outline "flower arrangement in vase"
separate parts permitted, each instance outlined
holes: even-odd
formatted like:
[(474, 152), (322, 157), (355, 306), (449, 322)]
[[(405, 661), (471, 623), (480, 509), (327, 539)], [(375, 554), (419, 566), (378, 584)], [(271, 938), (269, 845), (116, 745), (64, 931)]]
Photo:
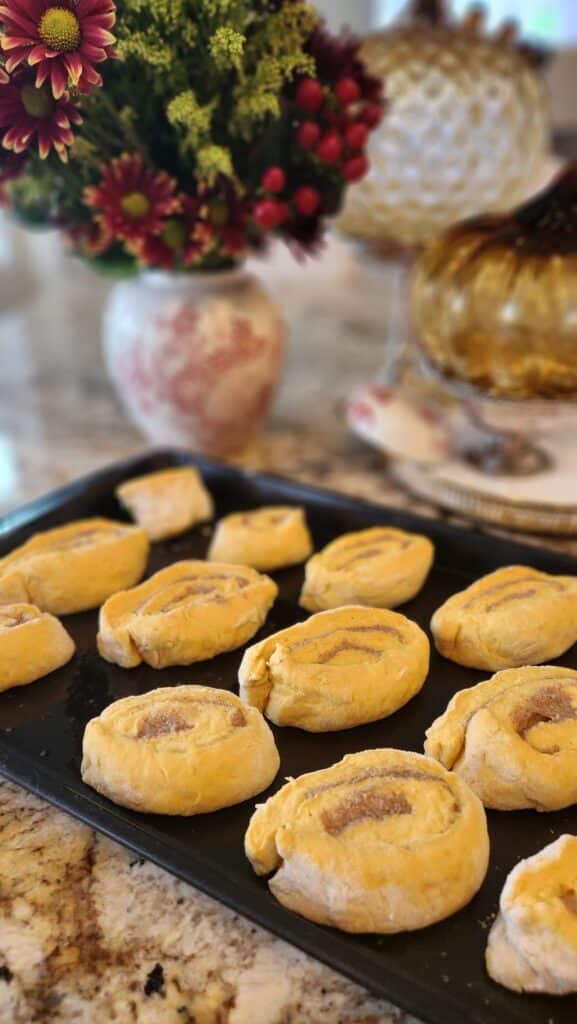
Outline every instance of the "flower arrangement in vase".
[(4, 0), (0, 4), (0, 156), (0, 181), (5, 202), (22, 218), (58, 226), (73, 250), (101, 269), (128, 278), (115, 286), (105, 319), (105, 345), (110, 373), (133, 418), (154, 441), (186, 443), (214, 452), (241, 446), (263, 419), (273, 395), (282, 362), (283, 326), (273, 302), (252, 278), (237, 271), (245, 256), (278, 236), (299, 252), (315, 251), (326, 219), (339, 211), (347, 185), (362, 178), (368, 169), (365, 147), (383, 112), (382, 83), (364, 69), (355, 40), (328, 35), (313, 7), (302, 0), (117, 0)]

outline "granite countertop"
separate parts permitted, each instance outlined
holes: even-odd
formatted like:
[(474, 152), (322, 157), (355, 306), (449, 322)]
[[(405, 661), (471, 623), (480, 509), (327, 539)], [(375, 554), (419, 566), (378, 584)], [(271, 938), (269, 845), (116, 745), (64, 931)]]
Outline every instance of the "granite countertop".
[[(146, 1024), (395, 1024), (408, 1024), (410, 1018), (208, 898), (14, 786), (0, 782), (0, 1024), (80, 1024), (97, 1021)], [(99, 316), (109, 285), (64, 255), (55, 236), (28, 236), (0, 221), (0, 514), (77, 476), (144, 449), (143, 442), (124, 419), (105, 376), (99, 345)], [(300, 270), (278, 255), (262, 272), (270, 287), (285, 299), (293, 337), (283, 387), (267, 431), (241, 459), (248, 465), (432, 515), (437, 512), (407, 496), (388, 479), (383, 459), (349, 436), (339, 418), (339, 399), (352, 384), (372, 374), (381, 362), (387, 303), (393, 299), (382, 284), (367, 277), (343, 243), (334, 242), (320, 261)]]

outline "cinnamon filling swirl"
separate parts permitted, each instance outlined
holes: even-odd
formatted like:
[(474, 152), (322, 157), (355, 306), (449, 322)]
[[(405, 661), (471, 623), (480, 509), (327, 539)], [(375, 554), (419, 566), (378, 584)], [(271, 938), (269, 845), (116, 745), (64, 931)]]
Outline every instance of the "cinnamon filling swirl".
[(374, 789), (369, 789), (353, 793), (334, 808), (322, 812), (320, 816), (323, 825), (328, 834), (332, 836), (338, 836), (348, 827), (361, 821), (370, 820), (381, 820), (386, 817), (411, 814), (412, 806), (402, 793), (392, 792), (384, 792)]
[[(154, 710), (142, 718), (136, 734), (136, 739), (151, 739), (195, 729), (196, 723), (182, 714), (173, 707), (169, 709), (162, 709)], [(236, 707), (223, 700), (217, 698), (203, 700), (199, 699), (185, 702), (181, 702), (187, 710), (194, 711), (194, 705), (215, 706), (226, 708), (230, 710), (229, 723), (232, 728), (242, 728), (246, 726), (246, 718), (241, 708)]]
[(561, 900), (570, 914), (577, 916), (577, 892), (574, 890), (570, 890), (561, 894)]
[[(335, 637), (342, 633), (355, 634), (380, 633), (380, 634), (393, 636), (401, 643), (405, 643), (405, 639), (401, 632), (393, 627), (381, 625), (366, 625), (362, 626), (341, 627), (308, 637), (287, 645), (288, 651), (296, 651), (312, 644)], [(363, 649), (378, 653), (375, 648), (371, 648), (362, 644), (359, 649)], [(351, 643), (348, 641), (343, 641), (343, 643)]]
[(175, 712), (159, 711), (150, 714), (140, 722), (136, 737), (138, 739), (149, 739), (174, 734), (195, 728), (195, 724), (187, 721)]
[(263, 516), (258, 517), (251, 513), (247, 513), (241, 517), (239, 521), (241, 525), (257, 532), (266, 532), (271, 527), (280, 526), (289, 519), (289, 513), (271, 513), (265, 517)]
[(106, 529), (87, 528), (86, 530), (78, 531), (74, 535), (56, 540), (51, 540), (47, 548), (51, 551), (64, 551), (87, 546), (96, 542), (99, 540), (104, 541), (121, 536), (125, 533), (125, 529), (121, 527), (115, 528), (111, 527)]
[(413, 769), (397, 768), (388, 769), (368, 768), (353, 776), (321, 785), (307, 791), (307, 797), (315, 796), (321, 793), (347, 786), (358, 784), (373, 779), (399, 779), (432, 782), (440, 785), (451, 792), (450, 788), (445, 780), (439, 776)]
[(485, 600), (487, 596), (498, 593), (511, 587), (517, 588), (522, 584), (530, 584), (529, 588), (521, 592), (517, 590), (512, 594), (506, 596), (486, 606), (486, 611), (491, 611), (509, 601), (533, 596), (539, 586), (565, 593), (566, 589), (565, 585), (554, 579), (541, 578), (529, 575), (498, 583), (486, 588), (470, 597), (461, 607), (467, 609)]
[(346, 549), (341, 553), (345, 556), (345, 560), (334, 564), (335, 568), (340, 571), (349, 568), (361, 561), (382, 556), (385, 552), (385, 546), (395, 545), (399, 551), (404, 551), (414, 542), (409, 538), (400, 541), (398, 537), (385, 535), (379, 538), (373, 537), (367, 540), (360, 540), (347, 545)]
[[(239, 591), (247, 587), (248, 583), (246, 578), (238, 575), (234, 576), (220, 573), (207, 575), (187, 576), (169, 585), (159, 588), (147, 597), (134, 611), (146, 614), (150, 608), (152, 614), (162, 613), (167, 614), (191, 599), (202, 598), (201, 603), (225, 603), (229, 595), (221, 592), (218, 587), (218, 583), (234, 581)], [(177, 591), (164, 604), (159, 607), (155, 604), (166, 590), (173, 590)]]
[(542, 688), (536, 692), (516, 709), (514, 720), (514, 726), (518, 734), (524, 738), (531, 729), (540, 724), (547, 723), (559, 723), (577, 719), (577, 710), (574, 706), (569, 695), (557, 686), (551, 685)]

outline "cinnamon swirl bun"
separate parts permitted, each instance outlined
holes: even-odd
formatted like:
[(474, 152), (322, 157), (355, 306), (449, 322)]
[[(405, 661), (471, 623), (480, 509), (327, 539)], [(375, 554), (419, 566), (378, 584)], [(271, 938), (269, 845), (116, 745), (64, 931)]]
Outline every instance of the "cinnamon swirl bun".
[(79, 521), (37, 534), (0, 561), (0, 603), (30, 603), (45, 611), (58, 615), (65, 615), (96, 608), (115, 592), (131, 586), (141, 578), (145, 569), (149, 551), (149, 541), (144, 531), (137, 527), (101, 518), (93, 518)]
[(577, 577), (553, 576), (525, 566), (510, 566), (491, 573), (450, 598), (436, 611), (431, 622), (431, 628), (437, 648), (442, 655), (464, 666), (492, 671), (541, 663), (555, 659), (568, 650), (577, 640)]
[(271, 506), (229, 515), (218, 522), (207, 557), (211, 560), (236, 563), (250, 566), (261, 571), (273, 571), (305, 561), (311, 554), (313, 548), (303, 508), (284, 506)]
[(431, 568), (434, 556), (434, 546), (428, 538), (393, 528), (375, 527), (341, 536), (311, 558), (306, 566), (305, 580), (300, 599), (301, 606), (312, 612), (322, 611), (345, 605), (362, 605), (384, 608), (394, 608), (411, 600), (422, 588)]
[(254, 812), (245, 837), (245, 851), (257, 875), (270, 875), (269, 887), (281, 904), (313, 921), (351, 932), (393, 933), (423, 928), (455, 913), (472, 899), (484, 880), (488, 864), (489, 842), (483, 805), (464, 782), (427, 757), (399, 750), (372, 750), (346, 756), (339, 764), (292, 780)]
[(341, 608), (317, 614), (307, 620), (270, 636), (246, 651), (239, 670), (240, 695), (244, 701), (259, 708), (277, 725), (298, 727), (311, 732), (324, 732), (349, 728), (386, 717), (407, 703), (423, 686), (429, 668), (429, 640), (418, 626), (403, 616), (392, 611), (355, 606)]
[(132, 668), (144, 662), (157, 669), (173, 665), (188, 665), (237, 648), (253, 637), (264, 622), (277, 594), (276, 583), (248, 567), (200, 561), (183, 561), (163, 569), (137, 587), (117, 594), (103, 605), (99, 618), (98, 648), (102, 657), (125, 668)]
[(67, 664), (75, 653), (75, 643), (57, 618), (29, 604), (0, 605), (0, 692), (31, 683)]
[(186, 816), (210, 812), (241, 802), (257, 795), (271, 784), (279, 768), (279, 757), (271, 731), (260, 713), (243, 705), (237, 697), (229, 692), (202, 686), (184, 685), (171, 688), (163, 688), (117, 701), (86, 726), (83, 742), (82, 778), (84, 782), (116, 803), (134, 810), (151, 813)]
[(455, 694), (445, 711), (428, 730), (424, 751), (464, 778), (488, 808), (499, 810), (535, 809), (541, 811), (559, 810), (577, 802), (577, 672), (570, 669), (543, 666), (506, 670), (498, 673), (489, 680)]

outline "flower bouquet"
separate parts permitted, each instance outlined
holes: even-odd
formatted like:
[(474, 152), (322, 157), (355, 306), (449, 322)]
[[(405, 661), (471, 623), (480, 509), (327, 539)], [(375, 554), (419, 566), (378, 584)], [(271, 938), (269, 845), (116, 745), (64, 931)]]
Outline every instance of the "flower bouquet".
[[(282, 238), (300, 253), (316, 249), (326, 219), (339, 211), (347, 184), (362, 179), (368, 168), (365, 144), (383, 115), (382, 83), (365, 70), (354, 39), (329, 36), (313, 7), (301, 0), (117, 0), (1, 0), (0, 5), (0, 183), (5, 203), (23, 219), (60, 228), (74, 251), (108, 272), (169, 271), (172, 289), (186, 271), (220, 271), (236, 267), (249, 251), (261, 249), (273, 235)], [(160, 391), (155, 368), (167, 346), (165, 337), (145, 366), (132, 364), (123, 344), (122, 370), (111, 367), (122, 391), (139, 381), (141, 389)], [(163, 323), (172, 343), (177, 323), (190, 334), (194, 328), (171, 293), (169, 314), (153, 315), (151, 323)], [(153, 426), (148, 408), (143, 421), (156, 440), (196, 440), (191, 425)], [(238, 317), (230, 328), (237, 350), (254, 347), (255, 327), (250, 331), (251, 345)], [(269, 402), (264, 389), (251, 411), (257, 421)], [(187, 362), (188, 398), (179, 401), (190, 406), (195, 374)], [(196, 331), (199, 335), (199, 302), (191, 300)], [(140, 336), (140, 357), (147, 347)], [(268, 330), (261, 315), (260, 333)]]

